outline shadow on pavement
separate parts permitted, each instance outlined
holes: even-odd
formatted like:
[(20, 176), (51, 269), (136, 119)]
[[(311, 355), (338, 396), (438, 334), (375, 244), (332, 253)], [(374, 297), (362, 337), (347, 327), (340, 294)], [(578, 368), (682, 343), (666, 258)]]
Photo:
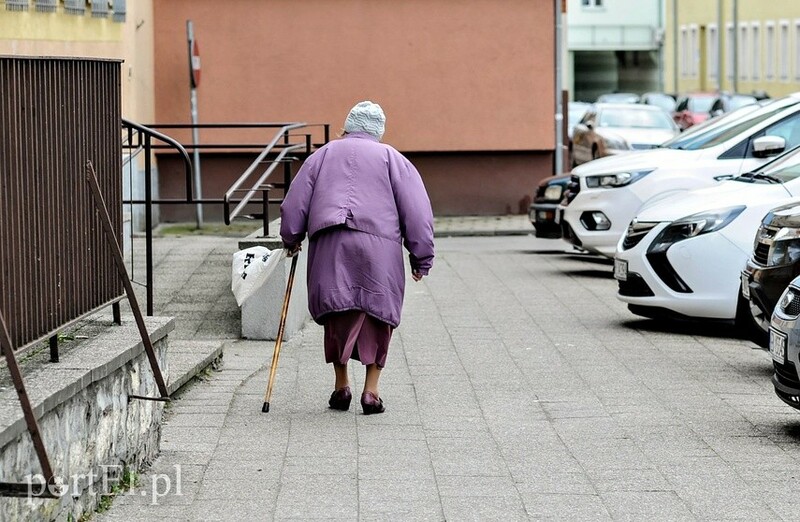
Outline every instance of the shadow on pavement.
[(661, 319), (650, 319), (643, 318), (624, 321), (620, 323), (623, 327), (641, 332), (664, 333), (699, 336), (718, 338), (729, 338), (743, 340), (747, 340), (733, 325), (731, 322), (695, 321), (688, 321)]
[(564, 275), (576, 277), (597, 278), (609, 279), (613, 279), (613, 274), (610, 270), (590, 269), (585, 270), (562, 270), (558, 272)]
[(787, 424), (783, 426), (783, 430), (785, 435), (794, 439), (800, 442), (800, 421), (795, 423)]

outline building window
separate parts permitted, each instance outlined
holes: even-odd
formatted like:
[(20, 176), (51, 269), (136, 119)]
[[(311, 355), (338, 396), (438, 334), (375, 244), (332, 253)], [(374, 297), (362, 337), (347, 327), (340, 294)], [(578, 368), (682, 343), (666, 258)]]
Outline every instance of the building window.
[(680, 49), (681, 53), (680, 64), (681, 77), (686, 79), (689, 75), (689, 57), (690, 53), (689, 46), (689, 36), (688, 29), (685, 25), (680, 27)]
[(778, 54), (779, 64), (779, 73), (781, 81), (788, 81), (789, 77), (789, 21), (784, 20), (780, 21), (779, 44)]
[(800, 80), (800, 19), (796, 20), (795, 21), (795, 71), (794, 75), (796, 80)]
[(56, 12), (57, 8), (57, 0), (35, 0), (35, 7), (36, 11), (41, 12), (46, 12), (50, 13), (52, 12)]
[(28, 0), (6, 0), (5, 2), (6, 6), (6, 10), (13, 11), (28, 11), (29, 7)]
[(706, 40), (707, 49), (706, 54), (708, 58), (708, 78), (712, 80), (718, 80), (719, 56), (719, 40), (718, 29), (715, 24), (709, 24), (706, 32), (707, 42)]
[(78, 15), (83, 15), (85, 11), (85, 0), (65, 0), (64, 9), (67, 14)]
[(581, 0), (581, 3), (583, 8), (592, 9), (602, 8), (603, 6), (603, 0)]
[(738, 76), (740, 80), (748, 80), (749, 49), (748, 28), (746, 23), (739, 23), (739, 30), (738, 53)]
[(775, 79), (775, 53), (776, 49), (775, 28), (775, 23), (771, 21), (765, 23), (765, 42), (764, 47), (765, 69), (765, 76), (766, 80), (771, 81)]
[(751, 48), (750, 46), (751, 54), (751, 79), (754, 81), (759, 81), (761, 77), (761, 54), (762, 50), (760, 28), (760, 22), (753, 22), (751, 25)]
[(732, 23), (728, 23), (726, 26), (726, 77), (731, 80), (733, 79), (734, 59), (735, 52), (734, 51), (734, 27)]

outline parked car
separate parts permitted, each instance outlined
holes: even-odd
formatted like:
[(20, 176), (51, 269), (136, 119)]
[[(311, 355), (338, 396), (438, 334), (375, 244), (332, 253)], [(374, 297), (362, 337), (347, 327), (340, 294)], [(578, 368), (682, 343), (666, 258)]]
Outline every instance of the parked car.
[(735, 321), (752, 335), (761, 333), (751, 315), (748, 302), (740, 296), (741, 273), (752, 250), (754, 238), (765, 214), (777, 206), (789, 203), (800, 203), (800, 149), (796, 149), (759, 168), (713, 186), (674, 196), (641, 210), (629, 226), (626, 234), (619, 242), (614, 262), (614, 273), (619, 282), (618, 297), (636, 314), (651, 317), (665, 315), (670, 316)]
[(597, 99), (595, 103), (615, 103), (632, 104), (639, 103), (640, 99), (640, 95), (633, 93), (608, 93), (600, 95)]
[(716, 97), (713, 102), (709, 111), (711, 116), (717, 116), (737, 109), (749, 105), (754, 104), (759, 101), (756, 97), (751, 95), (737, 94), (723, 93)]
[(643, 94), (640, 99), (640, 103), (650, 105), (654, 105), (660, 107), (669, 113), (672, 114), (675, 110), (677, 103), (673, 96), (665, 93), (657, 92), (648, 92)]
[(754, 246), (741, 277), (741, 294), (748, 302), (750, 312), (761, 331), (760, 344), (766, 345), (771, 317), (781, 295), (792, 280), (800, 274), (800, 205), (788, 204), (771, 210), (764, 218), (756, 234)]
[(667, 112), (658, 107), (642, 105), (610, 104), (595, 104), (584, 116), (573, 132), (572, 141), (572, 160), (575, 166), (602, 157), (635, 150), (652, 149), (679, 133), (679, 129), (671, 120)]
[(564, 200), (558, 209), (564, 239), (583, 249), (609, 257), (613, 257), (618, 241), (641, 208), (677, 193), (716, 184), (720, 178), (750, 171), (786, 150), (800, 143), (800, 93), (774, 101), (744, 107), (720, 117), (700, 131), (688, 131), (655, 150), (634, 152), (616, 157), (602, 158), (575, 168)]
[(673, 117), (676, 124), (683, 130), (706, 120), (710, 117), (712, 104), (717, 96), (713, 93), (693, 93), (682, 96), (678, 102)]
[(555, 218), (558, 206), (563, 196), (563, 193), (570, 178), (570, 174), (558, 175), (560, 176), (549, 177), (543, 180), (539, 183), (533, 203), (529, 206), (529, 218), (535, 230), (535, 236), (539, 238), (544, 238), (557, 239), (561, 237), (561, 229)]
[(798, 318), (800, 314), (800, 278), (795, 278), (780, 296), (771, 319), (771, 327), (769, 331), (769, 349), (773, 362), (774, 373), (772, 381), (776, 395), (787, 404), (793, 408), (800, 409), (800, 376), (797, 371), (800, 367), (800, 322)]

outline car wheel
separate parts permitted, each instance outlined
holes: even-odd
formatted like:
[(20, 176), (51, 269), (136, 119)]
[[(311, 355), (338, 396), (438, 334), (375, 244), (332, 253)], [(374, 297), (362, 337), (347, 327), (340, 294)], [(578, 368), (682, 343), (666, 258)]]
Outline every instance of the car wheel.
[(740, 294), (737, 307), (736, 323), (743, 336), (751, 340), (763, 348), (767, 348), (769, 341), (769, 328), (771, 317), (767, 316), (758, 306), (751, 301), (746, 299)]

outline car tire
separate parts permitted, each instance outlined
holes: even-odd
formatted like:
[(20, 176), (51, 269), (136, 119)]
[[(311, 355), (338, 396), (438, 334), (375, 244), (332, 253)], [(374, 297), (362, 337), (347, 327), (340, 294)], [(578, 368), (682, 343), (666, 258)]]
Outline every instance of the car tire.
[(736, 320), (736, 324), (742, 335), (746, 338), (752, 341), (761, 347), (767, 349), (769, 341), (769, 326), (771, 318), (766, 316), (755, 304), (745, 298), (740, 294), (738, 298)]

